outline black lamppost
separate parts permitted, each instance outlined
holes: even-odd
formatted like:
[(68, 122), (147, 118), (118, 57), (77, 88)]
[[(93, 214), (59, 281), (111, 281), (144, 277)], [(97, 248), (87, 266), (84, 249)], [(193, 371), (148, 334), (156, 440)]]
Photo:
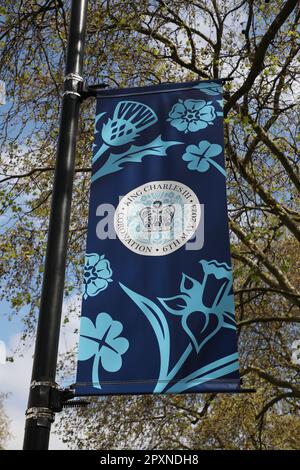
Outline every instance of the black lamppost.
[(83, 83), (82, 72), (88, 0), (72, 0), (67, 56), (65, 85), (62, 103), (52, 201), (45, 266), (38, 323), (33, 367), (26, 420), (24, 443), (24, 450), (39, 450), (48, 449), (51, 424), (54, 419), (54, 413), (61, 409), (62, 396), (55, 381), (60, 327), (66, 263), (67, 249), (75, 158), (76, 140)]

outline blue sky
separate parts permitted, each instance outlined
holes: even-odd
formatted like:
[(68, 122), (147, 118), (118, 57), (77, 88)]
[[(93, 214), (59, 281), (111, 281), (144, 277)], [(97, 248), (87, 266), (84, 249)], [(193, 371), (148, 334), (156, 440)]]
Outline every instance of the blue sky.
[[(16, 450), (22, 448), (26, 408), (31, 374), (34, 341), (30, 341), (25, 348), (23, 345), (20, 354), (14, 354), (14, 362), (8, 362), (5, 364), (0, 364), (0, 392), (7, 393), (8, 397), (5, 402), (5, 409), (10, 421), (10, 430), (11, 436), (7, 445), (7, 449)], [(23, 329), (22, 321), (18, 317), (14, 315), (12, 321), (9, 321), (6, 314), (11, 312), (8, 303), (2, 301), (0, 304), (1, 313), (0, 318), (0, 340), (5, 341), (7, 349), (7, 356), (13, 355), (13, 351), (21, 345), (20, 337)], [(74, 330), (78, 329), (79, 325), (79, 318), (75, 315), (67, 325), (61, 329), (59, 354), (63, 354), (67, 351), (77, 346), (78, 334), (74, 334)], [(56, 435), (52, 432), (49, 449), (65, 449), (66, 447)], [(65, 312), (71, 304), (79, 308), (81, 301), (80, 296), (75, 296), (69, 298), (63, 307), (63, 317)], [(69, 379), (69, 384), (75, 381), (75, 370), (74, 376)], [(60, 419), (58, 414), (56, 421)]]
[[(24, 347), (21, 341), (21, 337), (24, 326), (21, 318), (26, 314), (26, 308), (23, 308), (17, 316), (8, 301), (0, 301), (0, 341), (5, 341), (7, 357), (14, 356), (14, 362), (6, 362), (6, 364), (0, 364), (0, 392), (8, 394), (5, 404), (5, 411), (8, 416), (10, 423), (10, 437), (7, 443), (7, 448), (13, 450), (22, 448), (26, 408), (31, 374), (33, 350), (33, 341), (28, 345)], [(71, 321), (70, 327), (64, 329), (62, 333), (63, 338), (61, 350), (64, 352), (65, 348), (71, 346), (77, 339), (73, 334), (75, 324), (77, 320), (74, 320), (74, 325)], [(55, 449), (62, 449), (67, 447), (53, 434), (50, 443), (50, 448)], [(0, 219), (0, 235), (7, 227), (7, 222), (10, 226), (14, 221), (3, 215)], [(13, 103), (9, 102), (1, 106), (0, 113), (0, 120), (8, 112)], [(9, 127), (9, 137), (12, 138), (18, 134), (19, 129), (17, 125)], [(30, 130), (31, 123), (29, 121), (26, 130), (22, 136), (23, 140)], [(14, 353), (17, 348), (19, 353)]]
[[(0, 301), (0, 313), (1, 311), (0, 320), (0, 340), (4, 341), (4, 342), (8, 343), (11, 337), (17, 333), (22, 331), (23, 327), (22, 322), (19, 316), (11, 315), (13, 312), (12, 311), (8, 302), (4, 301)], [(11, 321), (9, 318), (9, 314), (11, 317)]]
[[(10, 438), (7, 444), (8, 449), (13, 450), (22, 448), (23, 440), (25, 417), (32, 365), (34, 340), (32, 339), (24, 347), (21, 337), (24, 326), (21, 318), (26, 314), (26, 308), (23, 308), (17, 316), (8, 301), (0, 301), (0, 341), (4, 341), (6, 346), (6, 353), (7, 357), (14, 356), (14, 362), (6, 362), (6, 364), (0, 364), (0, 393), (8, 394), (5, 404), (5, 410), (10, 422)], [(79, 327), (79, 321), (77, 317), (69, 322), (66, 327), (62, 328), (60, 340), (60, 353), (63, 353), (75, 346), (78, 340), (78, 334), (74, 336), (74, 330)], [(0, 234), (14, 223), (13, 213), (0, 216)], [(52, 433), (50, 444), (50, 449), (63, 449), (67, 446), (62, 443), (60, 439)], [(12, 101), (0, 106), (0, 121), (13, 105)], [(21, 128), (16, 125), (9, 127), (8, 132), (9, 138), (14, 138), (18, 133)], [(28, 120), (25, 131), (22, 134), (22, 142), (32, 129), (32, 123)], [(63, 312), (70, 302), (78, 302), (78, 297), (68, 298), (68, 302), (63, 306)], [(75, 377), (70, 378), (70, 383), (75, 381)], [(21, 120), (22, 116), (20, 113), (17, 117)], [(80, 301), (77, 306), (80, 308)], [(19, 351), (15, 354), (16, 349)]]

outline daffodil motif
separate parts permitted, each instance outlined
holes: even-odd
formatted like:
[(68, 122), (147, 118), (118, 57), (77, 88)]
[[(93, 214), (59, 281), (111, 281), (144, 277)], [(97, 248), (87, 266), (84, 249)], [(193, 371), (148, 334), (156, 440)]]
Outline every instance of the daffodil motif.
[(174, 127), (178, 130), (186, 133), (189, 132), (195, 132), (205, 128), (209, 125), (213, 125), (213, 122), (216, 117), (216, 113), (211, 101), (207, 102), (203, 100), (195, 100), (189, 99), (184, 101), (180, 99), (176, 104), (174, 104), (169, 114), (169, 118), (166, 120)]
[[(202, 274), (196, 279), (183, 273), (177, 294), (172, 297), (156, 297), (157, 301), (153, 300), (133, 291), (120, 282), (120, 286), (140, 309), (150, 323), (156, 337), (159, 348), (160, 358), (160, 367), (159, 376), (154, 393), (159, 393), (184, 391), (196, 385), (194, 381), (199, 379), (200, 383), (212, 380), (214, 372), (216, 378), (226, 375), (221, 364), (230, 363), (229, 369), (233, 371), (238, 369), (237, 354), (230, 355), (197, 370), (176, 382), (176, 376), (180, 371), (184, 373), (184, 366), (190, 355), (200, 353), (222, 328), (236, 331), (236, 326), (234, 316), (234, 306), (232, 288), (232, 268), (224, 262), (219, 262), (215, 260), (200, 260)], [(171, 363), (172, 346), (170, 324), (168, 320), (171, 316), (167, 313), (177, 316), (176, 323), (182, 326), (183, 338), (186, 334), (187, 344), (177, 361)], [(216, 370), (211, 374), (212, 369)], [(204, 376), (204, 372), (208, 373)]]
[(105, 254), (100, 256), (96, 253), (92, 253), (90, 254), (86, 254), (86, 258), (84, 272), (84, 290), (83, 297), (85, 300), (89, 297), (95, 296), (107, 288), (109, 282), (112, 282), (111, 276), (113, 275), (110, 265), (109, 261), (105, 258)]
[(129, 343), (126, 338), (120, 336), (123, 326), (121, 322), (113, 320), (109, 313), (101, 312), (97, 316), (95, 325), (88, 317), (81, 317), (80, 331), (79, 360), (84, 361), (93, 358), (92, 381), (95, 388), (101, 388), (99, 377), (99, 371), (100, 361), (104, 370), (111, 372), (117, 372), (122, 367), (122, 355), (129, 349)]
[[(233, 303), (233, 297), (230, 292), (232, 287), (232, 279), (231, 268), (225, 263), (219, 263), (214, 260), (210, 261), (202, 260), (203, 278), (201, 282), (183, 273), (180, 288), (180, 294), (169, 298), (158, 298), (159, 301), (168, 312), (172, 314), (181, 316), (181, 322), (184, 330), (190, 338), (197, 353), (201, 350), (204, 345), (222, 328), (235, 329), (234, 318), (234, 313), (232, 309)], [(212, 303), (208, 304), (205, 300), (207, 291), (211, 290), (217, 279), (219, 281), (218, 286), (218, 290)]]

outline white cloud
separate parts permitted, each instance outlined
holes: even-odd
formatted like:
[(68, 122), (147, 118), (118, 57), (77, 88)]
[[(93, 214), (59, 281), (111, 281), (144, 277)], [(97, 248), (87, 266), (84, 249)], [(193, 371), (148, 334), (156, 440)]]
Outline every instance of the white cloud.
[[(30, 381), (32, 365), (33, 345), (24, 352), (22, 357), (16, 357), (13, 363), (8, 362), (4, 365), (0, 365), (0, 391), (6, 393), (10, 393), (9, 397), (5, 402), (5, 410), (10, 420), (10, 429), (11, 437), (7, 444), (7, 449), (12, 450), (22, 449), (25, 420), (25, 412), (27, 405), (28, 393)], [(78, 340), (78, 335), (74, 335), (74, 330), (79, 328), (79, 320), (75, 314), (73, 314), (68, 324), (62, 328), (60, 338), (60, 345), (59, 352), (64, 353), (76, 345)], [(52, 432), (49, 449), (64, 449), (68, 447)], [(72, 306), (78, 311), (80, 307), (80, 299), (77, 295), (64, 304), (63, 313)], [(8, 346), (8, 356), (10, 351), (14, 351), (19, 344), (21, 333), (12, 336)], [(59, 420), (59, 413), (55, 418)]]

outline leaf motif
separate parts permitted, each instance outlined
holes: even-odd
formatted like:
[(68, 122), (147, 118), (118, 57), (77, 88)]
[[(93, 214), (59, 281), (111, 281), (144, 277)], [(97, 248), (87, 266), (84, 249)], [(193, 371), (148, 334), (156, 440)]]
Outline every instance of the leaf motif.
[(130, 162), (141, 162), (145, 156), (167, 156), (167, 149), (171, 146), (176, 145), (183, 144), (183, 142), (171, 141), (163, 141), (160, 135), (151, 142), (145, 145), (141, 146), (132, 145), (126, 152), (121, 153), (117, 154), (111, 153), (108, 158), (108, 159), (100, 169), (94, 174), (92, 178), (92, 183), (96, 180), (105, 175), (119, 171), (123, 169), (122, 164)]
[(168, 312), (177, 315), (182, 315), (184, 310), (187, 308), (188, 296), (184, 295), (178, 295), (168, 298), (158, 298), (159, 301)]
[(133, 291), (121, 283), (119, 283), (121, 287), (124, 291), (136, 304), (141, 310), (144, 314), (150, 323), (153, 329), (157, 339), (159, 347), (161, 363), (160, 368), (160, 375), (158, 376), (165, 378), (168, 372), (170, 349), (170, 337), (169, 328), (167, 322), (163, 313), (160, 309), (154, 302), (147, 298)]
[(207, 149), (205, 153), (205, 158), (213, 158), (217, 156), (222, 152), (222, 148), (220, 145), (216, 144), (211, 144)]
[[(197, 168), (197, 169), (200, 173), (207, 172), (205, 171), (209, 170), (210, 166), (209, 162), (206, 160), (202, 160), (198, 163)], [(192, 169), (191, 164), (188, 164), (188, 168), (191, 169)]]
[(78, 357), (79, 360), (84, 361), (89, 359), (97, 354), (99, 348), (97, 342), (93, 341), (95, 337), (97, 340), (97, 334), (96, 329), (92, 321), (89, 318), (81, 316), (80, 333), (80, 341)]
[(238, 355), (236, 353), (224, 357), (216, 361), (212, 362), (189, 375), (182, 379), (174, 385), (169, 388), (165, 393), (181, 393), (187, 390), (196, 386), (225, 376), (239, 369)]
[(129, 297), (133, 300), (146, 316), (154, 330), (158, 340), (159, 344), (166, 341), (168, 338), (168, 326), (164, 316), (162, 312), (156, 304), (149, 299), (133, 291), (121, 283), (119, 283), (121, 287)]
[[(107, 112), (104, 112), (100, 113), (96, 116), (95, 121), (95, 128), (97, 128), (97, 126), (100, 120), (106, 113)], [(99, 132), (98, 130), (97, 132)]]

